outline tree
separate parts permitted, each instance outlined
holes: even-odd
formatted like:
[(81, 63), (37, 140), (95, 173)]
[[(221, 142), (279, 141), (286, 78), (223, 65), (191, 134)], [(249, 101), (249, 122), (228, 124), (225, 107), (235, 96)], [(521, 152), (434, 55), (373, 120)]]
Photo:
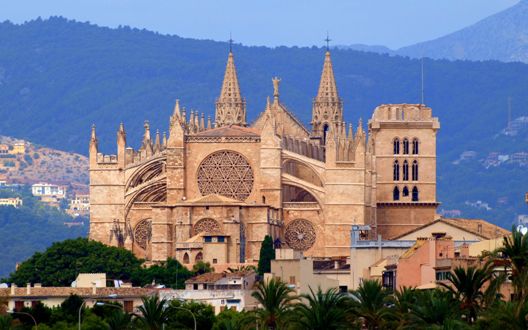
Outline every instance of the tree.
[(8, 315), (0, 315), (0, 330), (10, 330), (12, 329), (11, 324), (12, 322), (12, 318)]
[(78, 238), (55, 243), (43, 253), (36, 253), (30, 258), (22, 263), (16, 271), (12, 273), (8, 281), (21, 285), (28, 283), (41, 283), (45, 286), (69, 286), (76, 278), (79, 273), (106, 273), (109, 278), (113, 278), (127, 280), (131, 278), (132, 273), (139, 269), (142, 261), (138, 259), (129, 251), (123, 248), (111, 247), (95, 241), (89, 240), (85, 238)]
[(286, 321), (285, 317), (287, 312), (292, 308), (291, 302), (296, 299), (293, 295), (293, 290), (287, 287), (285, 283), (279, 280), (273, 278), (265, 282), (259, 282), (257, 286), (256, 291), (251, 294), (262, 306), (262, 309), (257, 311), (257, 320), (264, 326), (268, 327), (268, 329), (277, 329), (277, 327)]
[(250, 325), (251, 319), (248, 313), (244, 311), (240, 312), (230, 309), (226, 309), (216, 316), (215, 321), (213, 325), (212, 330), (243, 330), (248, 329)]
[(183, 266), (175, 259), (169, 258), (168, 261), (153, 265), (147, 268), (138, 268), (132, 275), (132, 281), (134, 285), (144, 286), (155, 282), (159, 284), (163, 284), (168, 287), (175, 289), (183, 289), (185, 286), (185, 281), (194, 275), (193, 273)]
[(113, 313), (108, 316), (105, 320), (108, 325), (108, 329), (111, 330), (124, 330), (133, 329), (132, 314), (126, 313), (121, 310), (118, 310), (114, 308), (114, 309)]
[(259, 260), (258, 265), (258, 274), (262, 275), (271, 271), (271, 260), (275, 260), (275, 252), (271, 236), (266, 235), (261, 245)]
[(352, 306), (352, 310), (355, 315), (362, 318), (365, 327), (369, 329), (378, 329), (383, 328), (388, 319), (390, 312), (386, 306), (389, 296), (389, 292), (384, 288), (382, 286), (380, 282), (376, 280), (366, 280), (361, 283), (358, 289), (352, 292), (353, 299)]
[(449, 290), (460, 303), (460, 309), (466, 313), (466, 319), (468, 323), (472, 323), (476, 320), (477, 314), (482, 307), (484, 296), (484, 292), (483, 288), (485, 284), (490, 282), (492, 278), (492, 271), (489, 264), (486, 264), (483, 268), (478, 268), (471, 266), (466, 269), (462, 267), (456, 267), (448, 278), (448, 283), (439, 283)]
[(329, 289), (323, 293), (320, 287), (315, 293), (310, 287), (310, 294), (302, 294), (303, 301), (295, 306), (295, 312), (297, 313), (298, 317), (295, 322), (299, 324), (303, 329), (318, 330), (346, 329), (347, 325), (346, 310), (346, 297), (334, 288)]
[(211, 329), (215, 320), (215, 314), (212, 306), (207, 304), (191, 301), (181, 302), (177, 300), (173, 300), (170, 304), (171, 313), (170, 314), (167, 322), (168, 328), (177, 329), (194, 329), (194, 323), (193, 314), (197, 324), (197, 329)]
[(464, 326), (457, 322), (460, 318), (460, 309), (450, 292), (438, 289), (434, 290), (425, 290), (416, 292), (417, 301), (412, 305), (411, 309), (410, 320), (408, 328), (417, 329), (438, 326), (442, 326), (445, 324), (456, 324), (455, 330)]
[(215, 271), (214, 270), (213, 266), (212, 268), (209, 262), (198, 261), (198, 262), (193, 265), (193, 271), (195, 274), (196, 275), (200, 275), (206, 273), (211, 272)]
[(512, 228), (512, 235), (503, 238), (503, 247), (497, 249), (510, 259), (512, 267), (512, 283), (515, 289), (515, 299), (521, 301), (525, 301), (528, 296), (528, 235), (524, 235), (513, 227)]
[(137, 317), (139, 321), (146, 329), (153, 330), (161, 330), (163, 326), (167, 321), (171, 310), (166, 307), (167, 301), (164, 299), (160, 299), (158, 295), (147, 297), (142, 298), (142, 305), (138, 309), (140, 313)]

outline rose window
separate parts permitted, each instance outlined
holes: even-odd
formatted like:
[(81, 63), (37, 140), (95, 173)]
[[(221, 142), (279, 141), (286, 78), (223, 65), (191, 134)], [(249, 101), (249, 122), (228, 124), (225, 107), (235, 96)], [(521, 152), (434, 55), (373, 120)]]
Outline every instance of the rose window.
[(217, 194), (243, 201), (249, 196), (252, 190), (254, 179), (253, 172), (248, 162), (241, 154), (230, 151), (219, 151), (210, 155), (203, 160), (198, 169), (198, 184), (200, 192), (203, 196), (211, 194)]
[(315, 230), (311, 222), (307, 220), (303, 219), (296, 219), (289, 223), (286, 228), (285, 234), (285, 238), (286, 242), (292, 249), (297, 250), (303, 251), (307, 250), (312, 247), (316, 239), (316, 235)]
[(137, 245), (146, 251), (147, 245), (150, 241), (151, 237), (151, 220), (141, 220), (136, 226), (134, 230), (134, 240)]

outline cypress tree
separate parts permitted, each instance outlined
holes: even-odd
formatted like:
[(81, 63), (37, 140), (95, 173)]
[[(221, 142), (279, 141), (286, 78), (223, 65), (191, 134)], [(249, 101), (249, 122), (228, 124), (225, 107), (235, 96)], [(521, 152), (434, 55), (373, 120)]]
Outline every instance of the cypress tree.
[(258, 266), (258, 271), (260, 275), (262, 275), (267, 272), (271, 272), (271, 260), (275, 260), (275, 252), (271, 236), (266, 235), (261, 245), (259, 261)]

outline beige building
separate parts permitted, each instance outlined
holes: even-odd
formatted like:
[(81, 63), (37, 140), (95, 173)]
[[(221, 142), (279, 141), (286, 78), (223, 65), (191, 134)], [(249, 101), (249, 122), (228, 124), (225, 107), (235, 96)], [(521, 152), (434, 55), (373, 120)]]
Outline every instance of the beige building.
[(8, 310), (18, 311), (25, 307), (33, 307), (39, 302), (50, 308), (57, 307), (71, 295), (77, 295), (86, 301), (86, 305), (92, 307), (97, 301), (115, 302), (120, 303), (126, 312), (134, 312), (136, 308), (143, 304), (141, 298), (144, 297), (157, 294), (157, 289), (133, 287), (129, 284), (122, 284), (121, 282), (119, 287), (107, 287), (106, 273), (87, 273), (85, 274), (79, 274), (75, 282), (73, 282), (71, 287), (44, 287), (37, 283), (33, 284), (28, 283), (25, 287), (18, 287), (12, 283), (10, 288), (0, 288), (0, 297), (4, 298), (7, 302)]
[(307, 258), (297, 251), (290, 249), (276, 249), (276, 259), (271, 261), (271, 272), (264, 274), (264, 280), (268, 280), (272, 278), (278, 279), (288, 284), (289, 287), (295, 290), (297, 294), (310, 294), (310, 290), (316, 292), (319, 288), (323, 291), (333, 288), (337, 288), (343, 292), (347, 292), (351, 287), (350, 265), (346, 259), (341, 259), (315, 260), (311, 258)]
[(256, 273), (253, 271), (242, 271), (233, 273), (207, 273), (191, 278), (185, 282), (186, 287), (185, 290), (180, 290), (164, 289), (160, 290), (160, 297), (170, 300), (190, 300), (205, 303), (212, 306), (216, 315), (226, 309), (232, 309), (237, 311), (248, 310), (254, 310), (257, 306), (257, 301), (251, 296), (256, 280)]
[(175, 257), (184, 263), (192, 264), (201, 259), (220, 264), (252, 262), (258, 259), (261, 242), (266, 235), (271, 235), (277, 245), (301, 251), (311, 257), (349, 256), (351, 225), (371, 225), (373, 238), (379, 234), (389, 238), (418, 227), (433, 220), (436, 206), (436, 135), (439, 125), (430, 108), (419, 104), (399, 104), (381, 105), (375, 109), (366, 133), (360, 121), (357, 127), (344, 122), (342, 101), (339, 96), (332, 66), (330, 52), (326, 52), (320, 83), (313, 102), (311, 128), (305, 127), (281, 101), (279, 90), (280, 78), (273, 78), (273, 94), (254, 123), (248, 126), (246, 104), (239, 85), (233, 55), (230, 51), (219, 97), (216, 102), (216, 112), (214, 120), (194, 111), (187, 112), (177, 101), (169, 123), (169, 135), (151, 134), (150, 124), (146, 121), (142, 145), (137, 151), (127, 146), (125, 127), (121, 124), (117, 133), (117, 155), (105, 155), (99, 152), (95, 126), (92, 130), (90, 145), (90, 238), (108, 244), (126, 247), (139, 256), (153, 262)]

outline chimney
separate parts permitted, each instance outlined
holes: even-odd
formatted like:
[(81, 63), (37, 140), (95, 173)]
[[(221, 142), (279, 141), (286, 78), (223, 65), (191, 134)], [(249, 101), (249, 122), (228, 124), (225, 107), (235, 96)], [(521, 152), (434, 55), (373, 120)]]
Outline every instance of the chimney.
[(31, 283), (27, 283), (26, 288), (26, 294), (29, 295), (31, 294)]
[(92, 295), (96, 295), (97, 294), (96, 292), (97, 284), (96, 282), (92, 282)]
[(340, 261), (336, 260), (334, 262), (334, 269), (339, 269), (339, 262)]
[(460, 257), (465, 258), (469, 257), (469, 245), (464, 243), (461, 247), (460, 250)]
[(15, 290), (17, 287), (18, 286), (14, 283), (12, 283), (11, 286), (11, 295), (15, 295)]

